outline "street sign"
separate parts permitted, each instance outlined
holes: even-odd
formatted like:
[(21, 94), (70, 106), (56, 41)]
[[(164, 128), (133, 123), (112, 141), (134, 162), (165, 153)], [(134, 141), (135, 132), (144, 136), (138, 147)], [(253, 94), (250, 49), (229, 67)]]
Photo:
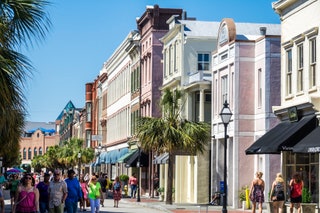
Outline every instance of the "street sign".
[(92, 141), (102, 141), (102, 135), (92, 135), (92, 138), (91, 136)]

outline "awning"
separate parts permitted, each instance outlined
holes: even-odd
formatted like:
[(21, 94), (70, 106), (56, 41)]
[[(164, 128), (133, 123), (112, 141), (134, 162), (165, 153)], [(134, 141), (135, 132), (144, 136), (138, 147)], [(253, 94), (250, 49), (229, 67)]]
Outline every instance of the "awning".
[(100, 157), (97, 157), (96, 159), (95, 166), (100, 166), (101, 164)]
[(164, 153), (160, 155), (153, 160), (153, 164), (166, 164), (169, 157), (169, 154), (168, 153)]
[(280, 154), (281, 151), (292, 151), (294, 145), (295, 145), (314, 129), (316, 128), (317, 124), (317, 120), (315, 115), (311, 115), (303, 117), (300, 121), (296, 122), (285, 121), (280, 123), (265, 134), (255, 142), (246, 150), (246, 154)]
[(122, 157), (124, 155), (128, 153), (128, 148), (121, 148), (123, 149), (118, 149), (107, 152), (103, 155), (104, 159), (104, 163), (107, 164), (113, 164), (117, 163), (118, 159)]
[(126, 163), (130, 157), (134, 154), (137, 149), (130, 149), (132, 150), (128, 150), (130, 151), (124, 155), (117, 160), (118, 163)]
[(107, 162), (106, 161), (107, 152), (102, 152), (99, 157), (100, 158), (100, 162), (103, 163)]
[(320, 151), (320, 139), (319, 141), (320, 135), (320, 127), (318, 126), (309, 134), (305, 137), (298, 143), (293, 147), (293, 152), (302, 153), (319, 153)]
[[(130, 167), (136, 167), (137, 165), (138, 160), (139, 156), (139, 150), (137, 149), (127, 161), (125, 167), (129, 168)], [(148, 160), (149, 162), (148, 156), (147, 154), (141, 151), (140, 154), (141, 152), (140, 159), (140, 167), (148, 167)]]

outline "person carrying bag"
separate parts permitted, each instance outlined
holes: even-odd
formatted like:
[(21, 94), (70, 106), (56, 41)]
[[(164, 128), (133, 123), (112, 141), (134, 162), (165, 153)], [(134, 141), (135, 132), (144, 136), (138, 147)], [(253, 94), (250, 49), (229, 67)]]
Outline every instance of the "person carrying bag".
[(283, 211), (283, 207), (285, 199), (284, 186), (284, 181), (281, 173), (278, 173), (273, 183), (272, 184), (270, 195), (272, 196), (270, 198), (273, 202), (273, 213), (282, 213)]

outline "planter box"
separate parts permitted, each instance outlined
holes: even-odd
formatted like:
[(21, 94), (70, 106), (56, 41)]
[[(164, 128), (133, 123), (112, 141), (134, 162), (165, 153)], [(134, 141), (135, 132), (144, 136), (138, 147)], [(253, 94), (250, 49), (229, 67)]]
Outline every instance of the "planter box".
[[(301, 203), (301, 213), (315, 213), (319, 211), (316, 211), (316, 208), (317, 204), (315, 203)], [(288, 203), (284, 205), (286, 206), (286, 212), (289, 213), (290, 213), (290, 204)], [(292, 212), (297, 212), (297, 210), (294, 206), (294, 211)]]

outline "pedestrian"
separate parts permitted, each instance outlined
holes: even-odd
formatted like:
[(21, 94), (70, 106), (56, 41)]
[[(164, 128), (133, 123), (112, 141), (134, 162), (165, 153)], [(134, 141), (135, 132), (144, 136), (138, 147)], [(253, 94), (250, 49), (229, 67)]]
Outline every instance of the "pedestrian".
[(250, 199), (252, 202), (252, 212), (255, 213), (256, 209), (256, 205), (258, 202), (259, 212), (260, 213), (262, 213), (262, 205), (264, 201), (264, 192), (265, 184), (262, 178), (263, 174), (262, 172), (256, 172), (256, 176), (253, 180), (251, 186), (249, 194), (250, 194)]
[(88, 184), (89, 191), (88, 196), (90, 201), (91, 213), (98, 213), (100, 209), (100, 203), (103, 199), (102, 188), (101, 190), (101, 185), (98, 180), (98, 178), (96, 175), (92, 175), (92, 176)]
[(7, 183), (7, 181), (4, 175), (2, 174), (4, 173), (0, 173), (0, 191), (3, 193), (2, 189), (3, 191), (3, 185), (4, 187)]
[(99, 177), (98, 182), (100, 183), (102, 192), (102, 198), (100, 203), (103, 208), (104, 206), (104, 202), (106, 191), (107, 181), (105, 177), (105, 174), (101, 173)]
[(4, 213), (5, 207), (4, 199), (2, 190), (0, 190), (0, 213)]
[(15, 198), (16, 192), (18, 188), (20, 181), (18, 178), (18, 175), (17, 174), (13, 174), (12, 177), (12, 178), (9, 182), (10, 196), (11, 208), (12, 210)]
[(273, 206), (273, 213), (282, 213), (285, 199), (284, 186), (284, 180), (281, 173), (277, 173), (276, 177), (272, 184), (270, 194), (270, 200), (274, 202), (272, 204)]
[(84, 179), (83, 174), (82, 177), (80, 179), (80, 184), (82, 191), (82, 198), (83, 202), (80, 202), (80, 211), (86, 211), (86, 209), (87, 205), (86, 205), (88, 202), (88, 184)]
[[(49, 213), (62, 213), (64, 212), (65, 202), (68, 193), (67, 186), (65, 182), (61, 177), (61, 171), (56, 169), (53, 173), (53, 177), (52, 181), (49, 182), (48, 194), (49, 206)], [(50, 174), (47, 175), (49, 176), (44, 178), (46, 179), (46, 178), (50, 179)]]
[(79, 201), (82, 202), (84, 202), (80, 199), (82, 199), (82, 191), (80, 185), (80, 183), (77, 178), (73, 177), (75, 176), (75, 174), (74, 170), (70, 169), (69, 171), (68, 169), (68, 178), (65, 179), (65, 181), (67, 185), (68, 193), (65, 204), (67, 212), (68, 213), (76, 213), (77, 211), (77, 204)]
[(302, 179), (300, 174), (298, 172), (294, 174), (293, 173), (292, 179), (291, 179), (289, 184), (290, 188), (290, 213), (293, 213), (293, 207), (295, 207), (298, 211), (298, 213), (301, 213), (302, 192), (303, 186), (304, 188), (304, 183)]
[(119, 201), (121, 200), (122, 194), (122, 190), (121, 183), (119, 177), (120, 176), (117, 176), (114, 181), (112, 185), (113, 192), (114, 206), (114, 207), (118, 208)]
[(48, 193), (49, 185), (49, 181), (50, 175), (48, 173), (44, 173), (46, 174), (43, 174), (43, 181), (40, 181), (37, 186), (36, 186), (39, 191), (39, 203), (40, 213), (45, 213), (47, 210), (49, 213), (49, 191)]
[(21, 180), (22, 184), (18, 186), (17, 192), (15, 198), (15, 202), (12, 211), (18, 213), (34, 213), (39, 212), (39, 193), (38, 189), (35, 186), (35, 180), (30, 173), (26, 173)]
[(134, 172), (131, 177), (129, 179), (129, 183), (131, 191), (131, 198), (135, 198), (136, 196), (137, 185), (138, 181)]

